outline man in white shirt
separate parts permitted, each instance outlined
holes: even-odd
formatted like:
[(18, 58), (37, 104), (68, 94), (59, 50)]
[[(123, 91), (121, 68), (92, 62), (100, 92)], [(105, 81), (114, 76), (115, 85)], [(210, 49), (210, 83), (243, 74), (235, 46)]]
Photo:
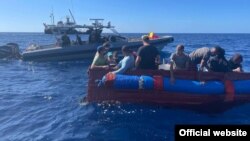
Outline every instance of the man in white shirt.
[(118, 70), (111, 72), (117, 74), (122, 74), (126, 72), (128, 70), (134, 68), (135, 62), (134, 55), (133, 57), (132, 50), (130, 50), (128, 46), (123, 46), (122, 48), (122, 52), (124, 56), (124, 57), (118, 64), (114, 69), (116, 69)]

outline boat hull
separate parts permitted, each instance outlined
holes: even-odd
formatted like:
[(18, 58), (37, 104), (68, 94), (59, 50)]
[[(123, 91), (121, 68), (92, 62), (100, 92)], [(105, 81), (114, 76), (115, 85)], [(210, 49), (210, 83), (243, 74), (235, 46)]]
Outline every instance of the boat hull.
[[(121, 89), (116, 89), (109, 87), (100, 87), (96, 84), (96, 80), (101, 79), (107, 72), (100, 70), (97, 69), (89, 71), (88, 94), (86, 100), (90, 102), (116, 101), (127, 103), (136, 103), (151, 104), (170, 107), (186, 108), (200, 111), (211, 112), (220, 112), (233, 107), (234, 106), (245, 104), (250, 102), (250, 94), (237, 94), (233, 95), (229, 93), (221, 94), (192, 94), (188, 93), (172, 92), (161, 90), (151, 90), (139, 89), (135, 90)], [(221, 73), (207, 73), (197, 74), (196, 72), (178, 71), (180, 72), (175, 72), (176, 78), (206, 81), (211, 80), (218, 80), (222, 81), (229, 80), (250, 80), (250, 73), (244, 73), (240, 74), (234, 73), (225, 74)], [(131, 71), (126, 74), (131, 75), (150, 75), (148, 76), (158, 75), (166, 77), (169, 77), (169, 71), (159, 70), (155, 71)]]
[[(91, 59), (93, 58), (96, 51), (97, 46), (102, 45), (99, 43), (95, 43), (93, 44), (77, 45), (65, 47), (57, 47), (53, 45), (54, 47), (47, 48), (30, 51), (25, 51), (22, 55), (23, 60), (26, 61), (67, 61), (78, 60)], [(111, 42), (112, 46), (110, 50), (113, 51), (120, 51), (122, 46), (125, 45), (129, 46), (132, 49), (137, 50), (141, 45), (142, 47), (142, 42), (140, 41), (135, 41), (133, 42)], [(171, 42), (173, 41), (173, 37), (164, 37), (157, 39), (151, 40), (151, 44), (156, 46), (160, 50), (166, 45)]]

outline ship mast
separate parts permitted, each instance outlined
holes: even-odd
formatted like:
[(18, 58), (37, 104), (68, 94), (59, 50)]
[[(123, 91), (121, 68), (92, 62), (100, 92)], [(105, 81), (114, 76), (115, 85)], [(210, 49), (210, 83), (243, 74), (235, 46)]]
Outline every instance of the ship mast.
[(53, 7), (52, 9), (52, 13), (50, 15), (52, 25), (54, 25), (54, 18)]

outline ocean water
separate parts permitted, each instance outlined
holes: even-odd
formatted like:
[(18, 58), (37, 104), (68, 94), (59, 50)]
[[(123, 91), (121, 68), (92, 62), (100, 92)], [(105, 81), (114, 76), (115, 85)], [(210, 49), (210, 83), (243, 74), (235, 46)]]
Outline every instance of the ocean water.
[[(87, 73), (87, 69), (92, 60), (77, 62), (34, 63), (15, 60), (0, 60), (0, 140), (7, 141), (34, 141), (72, 141), (81, 141), (85, 140), (94, 141), (116, 141), (139, 140), (154, 140), (159, 141), (164, 140), (174, 140), (174, 126), (177, 124), (250, 124), (250, 103), (230, 109), (222, 113), (210, 114), (183, 109), (167, 108), (147, 105), (118, 103), (114, 104), (105, 103), (93, 104), (82, 103), (81, 100), (87, 93), (87, 84), (88, 78)], [(238, 52), (244, 56), (244, 60), (243, 64), (246, 71), (250, 71), (250, 34), (161, 34), (174, 36), (175, 41), (164, 48), (164, 51), (171, 52), (175, 50), (175, 46), (180, 43), (185, 45), (187, 52), (203, 46), (208, 46), (219, 45), (226, 49), (226, 56), (230, 57), (233, 53)], [(23, 51), (30, 43), (47, 44), (53, 43), (56, 38), (52, 35), (45, 35), (41, 33), (0, 33), (0, 45), (11, 42), (18, 43)], [(130, 37), (140, 37), (142, 34), (123, 34)]]

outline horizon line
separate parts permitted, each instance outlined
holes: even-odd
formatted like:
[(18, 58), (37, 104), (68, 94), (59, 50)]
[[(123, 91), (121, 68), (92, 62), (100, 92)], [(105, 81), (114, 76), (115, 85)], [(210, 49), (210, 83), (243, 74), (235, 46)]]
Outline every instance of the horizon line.
[[(233, 32), (235, 33), (229, 32), (189, 32), (191, 33), (185, 32), (155, 32), (153, 33), (160, 34), (167, 34), (165, 33), (170, 34), (250, 34), (250, 31), (249, 33), (247, 32)], [(45, 33), (43, 32), (31, 32), (15, 31), (6, 32), (4, 31), (2, 32), (1, 30), (0, 33)], [(151, 32), (149, 32), (119, 32), (122, 34), (147, 34)], [(110, 32), (102, 32), (106, 34)], [(47, 35), (51, 35), (53, 34), (49, 34)]]

